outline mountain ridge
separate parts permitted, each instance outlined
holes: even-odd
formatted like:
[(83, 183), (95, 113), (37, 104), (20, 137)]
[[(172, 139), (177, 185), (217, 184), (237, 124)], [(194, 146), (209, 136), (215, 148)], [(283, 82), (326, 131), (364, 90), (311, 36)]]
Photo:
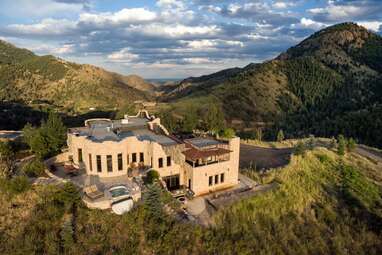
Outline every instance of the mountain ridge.
[(86, 64), (82, 65), (63, 60), (50, 55), (38, 56), (26, 49), (20, 49), (5, 41), (0, 41), (0, 96), (1, 100), (12, 101), (21, 101), (27, 104), (36, 101), (46, 101), (53, 105), (57, 106), (61, 109), (78, 112), (91, 108), (111, 108), (123, 105), (127, 101), (142, 100), (149, 100), (153, 97), (152, 92), (153, 86), (149, 83), (145, 82), (142, 78), (136, 75), (130, 75), (126, 76), (108, 71), (102, 68)]
[[(199, 79), (183, 80), (176, 88), (180, 88), (188, 81), (186, 90), (178, 94), (169, 92), (167, 100), (171, 103), (191, 102), (195, 100), (211, 101), (221, 106), (228, 122), (234, 119), (238, 119), (242, 122), (241, 129), (257, 128), (254, 123), (272, 123), (271, 127), (267, 129), (267, 135), (272, 138), (277, 129), (283, 129), (289, 137), (304, 136), (311, 134), (322, 136), (332, 136), (340, 133), (357, 138), (361, 141), (375, 145), (382, 146), (382, 135), (377, 131), (382, 124), (382, 117), (375, 118), (382, 110), (382, 37), (354, 23), (340, 23), (317, 32), (272, 60), (259, 64), (250, 64), (236, 71), (234, 75), (225, 75), (223, 71)], [(212, 76), (220, 82), (210, 84), (208, 77)], [(369, 118), (376, 119), (372, 122)], [(364, 133), (361, 129), (368, 130)], [(215, 76), (220, 73), (220, 77)]]

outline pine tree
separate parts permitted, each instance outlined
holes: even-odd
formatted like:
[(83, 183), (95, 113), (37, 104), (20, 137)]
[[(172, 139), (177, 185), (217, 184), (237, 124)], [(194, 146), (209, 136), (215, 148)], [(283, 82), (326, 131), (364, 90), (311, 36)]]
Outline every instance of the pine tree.
[(163, 219), (163, 211), (161, 197), (161, 191), (159, 185), (155, 183), (147, 186), (147, 192), (145, 193), (144, 200), (145, 216), (146, 220), (150, 221), (159, 222)]
[(339, 135), (337, 141), (338, 139), (338, 144), (337, 153), (342, 156), (345, 155), (346, 141), (343, 135)]
[(356, 143), (354, 139), (352, 138), (350, 138), (347, 143), (347, 149), (350, 153), (351, 152), (355, 149), (356, 145)]
[(203, 115), (203, 122), (205, 126), (205, 129), (208, 131), (218, 132), (223, 129), (225, 125), (224, 114), (220, 107), (215, 104), (211, 103), (209, 104), (208, 104), (206, 112)]
[(15, 155), (13, 150), (9, 143), (0, 141), (0, 173), (1, 177), (8, 179), (9, 179), (14, 175), (16, 170), (15, 161)]
[(182, 131), (187, 132), (193, 132), (197, 126), (198, 122), (198, 118), (196, 110), (193, 108), (189, 108), (184, 118), (182, 127)]
[(285, 138), (284, 133), (282, 129), (281, 128), (278, 132), (277, 136), (277, 140), (278, 142), (282, 142)]

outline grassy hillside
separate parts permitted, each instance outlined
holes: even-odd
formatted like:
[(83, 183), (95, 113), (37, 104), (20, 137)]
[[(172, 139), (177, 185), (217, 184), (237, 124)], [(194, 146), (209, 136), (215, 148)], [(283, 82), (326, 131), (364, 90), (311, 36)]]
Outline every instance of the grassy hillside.
[(132, 101), (140, 99), (150, 99), (151, 95), (147, 92), (151, 87), (139, 77), (118, 75), (90, 65), (80, 65), (69, 62), (50, 56), (38, 56), (27, 50), (17, 48), (10, 44), (0, 40), (0, 100), (5, 101), (21, 101), (28, 105), (45, 103), (53, 106), (63, 111), (76, 112), (82, 112), (87, 110), (91, 107), (105, 109), (110, 109), (122, 105), (128, 101)]
[(318, 148), (301, 156), (293, 156), (289, 165), (284, 168), (270, 171), (263, 180), (279, 182), (278, 188), (267, 193), (243, 200), (217, 214), (215, 219), (216, 225), (206, 228), (180, 222), (167, 215), (158, 221), (153, 221), (147, 218), (147, 208), (140, 206), (131, 212), (122, 216), (117, 216), (105, 211), (86, 209), (77, 199), (70, 187), (37, 186), (24, 193), (10, 197), (4, 192), (0, 193), (2, 208), (0, 215), (0, 252), (6, 254), (32, 254), (36, 253), (53, 254), (224, 254), (382, 254), (382, 171), (375, 163), (355, 154), (350, 153), (341, 158), (335, 152), (322, 148)]
[[(271, 136), (275, 135), (278, 129), (283, 129), (289, 137), (302, 136), (310, 134), (329, 137), (340, 133), (358, 138), (362, 142), (377, 146), (382, 146), (382, 135), (380, 127), (382, 126), (382, 66), (382, 38), (378, 35), (372, 33), (364, 28), (352, 23), (344, 23), (327, 28), (314, 34), (296, 46), (291, 48), (274, 60), (260, 64), (252, 64), (227, 76), (224, 71), (208, 76), (183, 81), (170, 95), (170, 101), (179, 104), (192, 101), (198, 98), (213, 99), (223, 107), (227, 120), (238, 119), (242, 120), (248, 127), (252, 127), (259, 123), (265, 122), (274, 124), (272, 128), (268, 130)], [(187, 89), (181, 89), (187, 83)], [(211, 76), (216, 82), (211, 83)]]

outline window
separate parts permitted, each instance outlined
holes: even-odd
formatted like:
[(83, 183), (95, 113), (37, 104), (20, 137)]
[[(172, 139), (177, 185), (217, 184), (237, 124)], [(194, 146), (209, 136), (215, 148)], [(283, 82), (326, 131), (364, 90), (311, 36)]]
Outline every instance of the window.
[(121, 152), (119, 155), (118, 153), (118, 170), (122, 170), (123, 169), (123, 165), (122, 154)]
[(161, 168), (163, 167), (163, 158), (159, 158), (158, 161), (158, 167)]
[(102, 165), (101, 156), (99, 155), (96, 156), (97, 166), (97, 172), (102, 172)]
[(92, 155), (90, 154), (88, 154), (89, 160), (89, 168), (91, 172), (93, 170), (92, 161)]
[(167, 158), (167, 166), (171, 166), (171, 158), (169, 155)]
[(220, 182), (223, 183), (224, 183), (224, 173), (221, 173), (220, 178)]
[(127, 160), (127, 164), (128, 166), (130, 162), (129, 155), (128, 153), (126, 158)]
[(132, 153), (132, 162), (135, 163), (137, 162), (137, 154), (136, 153)]
[(81, 163), (83, 162), (82, 151), (82, 150), (80, 147), (78, 150), (78, 162)]
[(209, 176), (209, 186), (212, 186), (213, 184), (213, 176)]
[(179, 175), (172, 175), (174, 176), (169, 176), (163, 177), (163, 180), (166, 184), (167, 189), (171, 191), (172, 190), (180, 189), (179, 188)]
[(219, 182), (219, 175), (215, 175), (215, 184), (218, 184)]
[(141, 152), (140, 155), (140, 162), (144, 162), (144, 153)]
[(106, 156), (107, 158), (107, 170), (108, 172), (112, 172), (113, 171), (112, 162), (112, 155), (108, 155)]

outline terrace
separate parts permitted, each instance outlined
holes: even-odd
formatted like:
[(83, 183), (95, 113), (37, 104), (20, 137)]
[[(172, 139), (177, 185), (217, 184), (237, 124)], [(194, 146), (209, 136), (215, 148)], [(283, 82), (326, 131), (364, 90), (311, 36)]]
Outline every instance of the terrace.
[(195, 167), (199, 167), (230, 160), (230, 152), (228, 144), (224, 141), (218, 140), (212, 138), (208, 138), (196, 137), (198, 138), (187, 139), (183, 141), (186, 143), (187, 150), (183, 151), (184, 156), (185, 154), (186, 161), (190, 166)]

